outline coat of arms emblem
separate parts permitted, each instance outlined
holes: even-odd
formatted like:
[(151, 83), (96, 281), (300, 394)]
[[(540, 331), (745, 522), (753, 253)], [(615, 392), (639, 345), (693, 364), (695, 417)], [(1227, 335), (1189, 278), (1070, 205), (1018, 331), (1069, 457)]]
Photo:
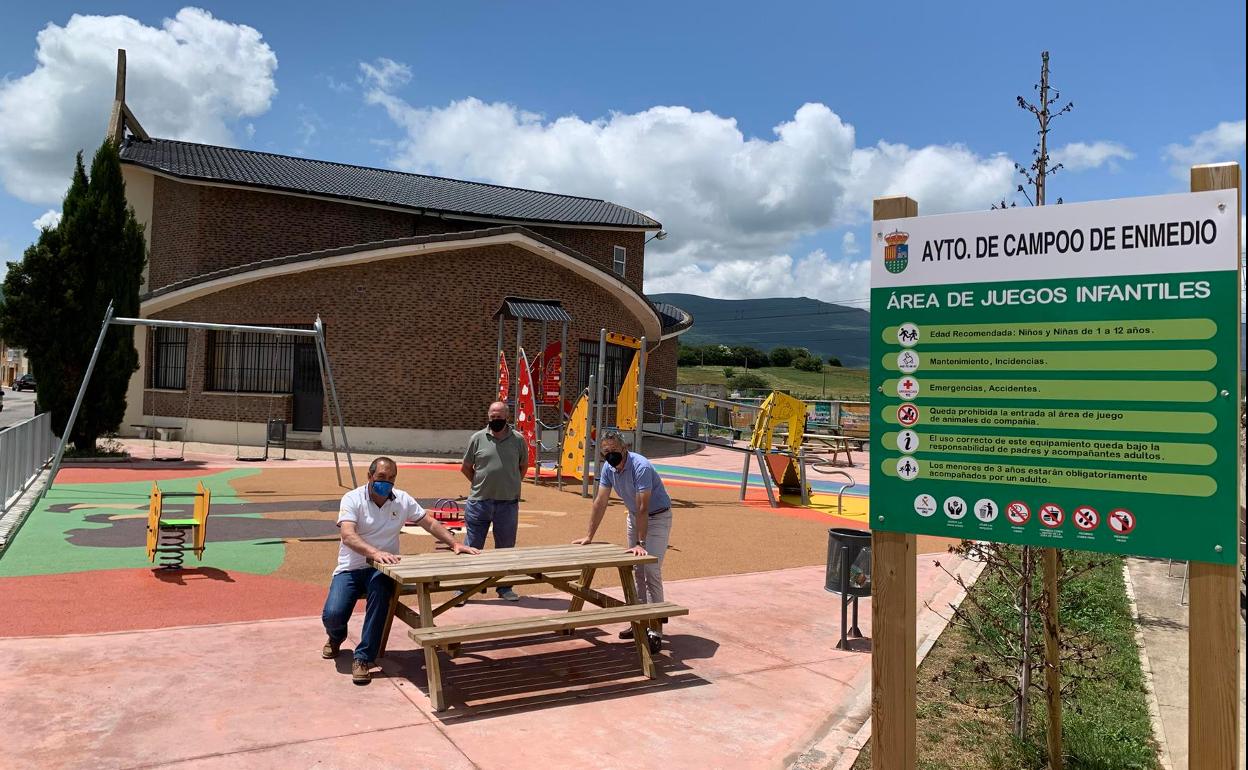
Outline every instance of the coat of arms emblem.
[(895, 230), (884, 237), (886, 245), (884, 255), (885, 266), (888, 271), (895, 274), (903, 272), (908, 264), (908, 248), (907, 241), (910, 234)]

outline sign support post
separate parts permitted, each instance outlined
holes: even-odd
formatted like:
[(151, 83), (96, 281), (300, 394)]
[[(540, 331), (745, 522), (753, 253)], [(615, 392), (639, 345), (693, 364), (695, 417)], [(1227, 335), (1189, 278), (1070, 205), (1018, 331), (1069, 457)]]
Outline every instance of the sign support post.
[[(872, 761), (874, 766), (886, 770), (914, 770), (917, 761), (916, 732), (917, 585), (916, 538), (913, 533), (872, 530), (872, 624)], [(873, 203), (873, 220), (887, 220), (918, 216), (916, 200), (901, 196), (875, 199)], [(879, 513), (873, 509), (873, 518)]]
[[(1216, 564), (1192, 560), (1190, 564), (1191, 597), (1189, 623), (1189, 712), (1188, 729), (1189, 767), (1193, 770), (1211, 770), (1236, 767), (1239, 731), (1243, 729), (1239, 712), (1240, 652), (1238, 648), (1238, 569), (1235, 563)], [(1243, 203), (1239, 201), (1240, 169), (1237, 163), (1192, 166), (1190, 174), (1191, 192), (1236, 189), (1237, 213), (1234, 221), (1238, 222)], [(1240, 443), (1238, 461), (1238, 489), (1244, 489), (1244, 453)], [(1239, 272), (1239, 286), (1244, 286), (1244, 269), (1241, 261)], [(1236, 371), (1242, 371), (1242, 359)]]

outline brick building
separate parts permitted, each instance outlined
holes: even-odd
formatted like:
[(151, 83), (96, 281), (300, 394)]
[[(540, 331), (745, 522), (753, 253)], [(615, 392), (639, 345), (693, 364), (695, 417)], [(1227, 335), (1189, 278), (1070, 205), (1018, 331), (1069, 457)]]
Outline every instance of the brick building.
[[(149, 137), (127, 109), (120, 84), (112, 129), (121, 150), (128, 199), (144, 228), (150, 250), (140, 313), (151, 318), (307, 328), (320, 316), (348, 433), (354, 447), (382, 450), (458, 450), (479, 426), (496, 387), (497, 323), (495, 316), (507, 296), (554, 300), (570, 317), (563, 369), (566, 394), (573, 399), (597, 365), (599, 328), (648, 339), (647, 385), (675, 387), (677, 337), (693, 320), (680, 309), (650, 302), (643, 294), (645, 242), (661, 225), (643, 214), (606, 201)], [(314, 350), (304, 339), (196, 330), (135, 327), (141, 365), (130, 386), (126, 425), (184, 425), (189, 440), (259, 444), (268, 418), (285, 418), (297, 440), (328, 443), (329, 414)], [(620, 383), (633, 352), (612, 346), (607, 355), (608, 383)], [(522, 344), (532, 357), (541, 347), (540, 323), (524, 323)], [(510, 322), (504, 348), (514, 362), (517, 329)], [(561, 410), (551, 406), (541, 419), (552, 423)], [(559, 340), (557, 324), (546, 332)]]

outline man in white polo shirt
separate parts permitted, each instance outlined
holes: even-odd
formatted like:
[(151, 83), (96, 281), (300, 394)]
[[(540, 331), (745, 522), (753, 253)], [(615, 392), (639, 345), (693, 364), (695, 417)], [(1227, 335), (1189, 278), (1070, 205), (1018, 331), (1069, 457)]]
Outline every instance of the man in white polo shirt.
[(388, 457), (378, 457), (370, 464), (367, 484), (343, 495), (337, 520), (341, 538), (338, 560), (321, 618), (329, 638), (322, 649), (322, 658), (335, 658), (347, 634), (347, 624), (360, 596), (366, 597), (366, 608), (359, 644), (355, 647), (352, 674), (353, 683), (367, 685), (371, 678), (370, 668), (380, 649), (389, 603), (394, 589), (394, 582), (368, 563), (394, 564), (399, 561), (399, 536), (404, 524), (418, 524), (455, 553), (478, 554), (478, 550), (456, 542), (450, 532), (426, 512), (409, 494), (393, 487), (398, 472), (396, 463)]

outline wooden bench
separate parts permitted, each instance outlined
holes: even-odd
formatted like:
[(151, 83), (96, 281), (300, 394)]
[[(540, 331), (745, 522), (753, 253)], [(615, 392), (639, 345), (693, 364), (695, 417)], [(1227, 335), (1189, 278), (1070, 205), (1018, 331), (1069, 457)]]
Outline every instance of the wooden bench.
[(622, 605), (608, 608), (555, 613), (518, 618), (493, 620), (449, 626), (412, 628), (408, 635), (424, 649), (429, 694), (434, 711), (443, 711), (445, 707), (437, 649), (450, 649), (464, 643), (489, 639), (512, 638), (618, 623), (633, 623), (634, 640), (646, 678), (655, 679), (658, 673), (649, 649), (646, 633), (649, 624), (666, 618), (687, 615), (687, 608), (666, 602), (662, 603)]
[(180, 426), (151, 424), (130, 424), (130, 427), (137, 429), (139, 434), (138, 438), (149, 440), (158, 436), (160, 440), (165, 441), (177, 440), (180, 436), (182, 427)]

